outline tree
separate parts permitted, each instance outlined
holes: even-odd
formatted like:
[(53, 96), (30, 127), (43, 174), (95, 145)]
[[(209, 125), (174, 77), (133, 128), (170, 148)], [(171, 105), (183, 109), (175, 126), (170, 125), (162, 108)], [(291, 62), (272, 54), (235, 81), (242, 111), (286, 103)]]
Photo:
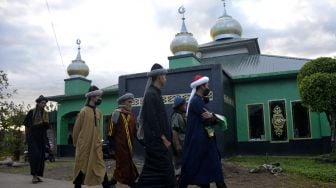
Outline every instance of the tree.
[(297, 79), (298, 83), (299, 93), (302, 99), (303, 104), (308, 107), (313, 111), (321, 112), (325, 112), (327, 116), (330, 125), (331, 131), (331, 135), (332, 151), (336, 153), (336, 126), (335, 128), (336, 120), (336, 59), (325, 57), (320, 57), (307, 63), (303, 66), (299, 72)]
[(9, 101), (12, 96), (16, 94), (16, 90), (9, 90), (9, 84), (7, 75), (4, 71), (0, 70), (0, 150), (9, 152), (18, 156), (22, 152), (23, 148), (23, 140), (22, 138), (23, 134), (20, 129), (26, 114), (30, 106), (25, 106), (23, 103), (18, 105), (11, 101)]

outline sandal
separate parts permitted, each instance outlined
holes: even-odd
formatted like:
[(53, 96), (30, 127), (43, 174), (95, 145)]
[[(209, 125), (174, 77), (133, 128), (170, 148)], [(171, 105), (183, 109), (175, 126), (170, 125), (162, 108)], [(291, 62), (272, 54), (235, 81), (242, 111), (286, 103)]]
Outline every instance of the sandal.
[(32, 183), (35, 184), (39, 182), (38, 178), (34, 177), (32, 180)]

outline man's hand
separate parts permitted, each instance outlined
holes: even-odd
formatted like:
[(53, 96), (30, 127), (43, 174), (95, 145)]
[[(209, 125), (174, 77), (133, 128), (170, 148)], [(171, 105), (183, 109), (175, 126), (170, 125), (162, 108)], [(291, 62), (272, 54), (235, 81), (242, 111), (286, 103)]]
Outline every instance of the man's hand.
[(202, 113), (203, 120), (204, 119), (209, 119), (213, 118), (213, 114), (208, 111), (208, 110), (204, 108), (205, 112)]
[(175, 147), (175, 148), (177, 151), (178, 152), (182, 152), (182, 146), (181, 145), (178, 137), (179, 133), (175, 130), (173, 130), (173, 143)]
[(163, 140), (163, 144), (168, 148), (166, 149), (169, 149), (171, 145), (171, 142), (168, 141), (164, 135), (162, 135), (161, 138)]
[(176, 151), (179, 153), (183, 152), (182, 151), (182, 146), (180, 144), (176, 144)]

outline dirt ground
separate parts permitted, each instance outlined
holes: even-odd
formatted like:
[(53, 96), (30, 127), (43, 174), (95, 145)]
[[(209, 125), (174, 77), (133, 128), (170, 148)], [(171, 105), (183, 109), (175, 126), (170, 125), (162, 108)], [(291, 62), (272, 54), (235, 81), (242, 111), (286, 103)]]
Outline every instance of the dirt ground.
[[(284, 172), (277, 176), (271, 174), (267, 172), (256, 173), (254, 174), (249, 173), (249, 169), (240, 166), (236, 164), (231, 162), (227, 162), (223, 161), (223, 168), (226, 185), (230, 188), (276, 188), (280, 187), (291, 188), (295, 188), (299, 187), (306, 188), (312, 187), (317, 188), (324, 187), (329, 188), (336, 187), (336, 183), (326, 183), (309, 179), (301, 176), (295, 175), (289, 175)], [(46, 162), (45, 177), (46, 178), (71, 181), (73, 172), (73, 159), (57, 159), (55, 163)], [(0, 166), (0, 172), (15, 173), (25, 174), (29, 175), (29, 167), (27, 164), (26, 166), (17, 168), (5, 166)], [(111, 161), (107, 161), (108, 174), (110, 178), (113, 172), (114, 166), (114, 160)], [(140, 173), (142, 166), (142, 161), (135, 161)], [(117, 187), (123, 188), (127, 186), (118, 185)], [(211, 185), (211, 187), (215, 187), (215, 185)], [(192, 187), (198, 187), (196, 186), (189, 186)]]

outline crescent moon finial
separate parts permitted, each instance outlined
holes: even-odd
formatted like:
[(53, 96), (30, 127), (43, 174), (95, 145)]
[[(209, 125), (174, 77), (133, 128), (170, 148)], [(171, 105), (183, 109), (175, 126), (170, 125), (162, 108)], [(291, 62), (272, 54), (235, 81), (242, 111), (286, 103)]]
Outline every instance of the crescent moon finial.
[(80, 47), (81, 41), (82, 40), (78, 39), (76, 41), (77, 46), (78, 44), (78, 48), (80, 51)]
[(180, 7), (179, 7), (178, 11), (182, 16), (183, 21), (185, 19), (184, 14), (186, 11), (183, 5)]
[(180, 7), (179, 7), (178, 11), (180, 14), (184, 14), (186, 10), (185, 9), (183, 5)]

